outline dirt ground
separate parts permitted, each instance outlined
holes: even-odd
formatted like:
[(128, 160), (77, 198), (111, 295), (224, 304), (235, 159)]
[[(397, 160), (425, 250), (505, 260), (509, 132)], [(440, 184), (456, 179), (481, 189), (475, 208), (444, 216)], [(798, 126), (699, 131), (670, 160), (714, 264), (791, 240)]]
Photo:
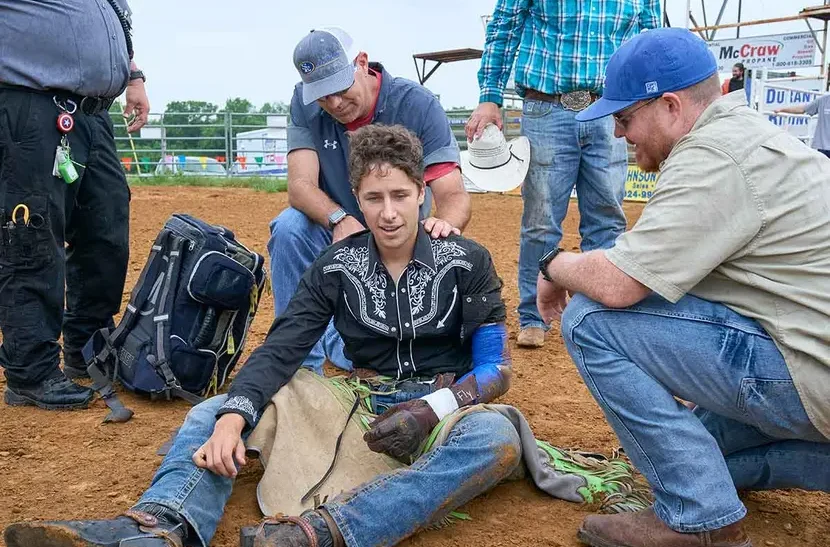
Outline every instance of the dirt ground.
[[(142, 398), (124, 394), (124, 401), (137, 412), (129, 424), (101, 424), (107, 410), (99, 399), (89, 410), (63, 413), (0, 406), (0, 528), (17, 520), (103, 518), (117, 515), (138, 499), (162, 458), (154, 453), (181, 422), (189, 406), (182, 401), (152, 404)], [(514, 387), (503, 400), (523, 410), (538, 437), (555, 445), (608, 453), (619, 444), (577, 373), (557, 333), (552, 332), (543, 350), (516, 349), (517, 264), (521, 200), (515, 196), (475, 195), (473, 220), (465, 233), (490, 248), (504, 282), (515, 375)], [(464, 507), (473, 520), (418, 534), (403, 545), (436, 547), (467, 546), (492, 547), (514, 545), (576, 546), (575, 532), (588, 508), (547, 497), (526, 481), (502, 485)], [(147, 257), (150, 246), (162, 224), (174, 212), (186, 212), (233, 229), (242, 242), (265, 255), (269, 220), (287, 205), (287, 196), (235, 189), (141, 187), (133, 189), (131, 259), (124, 299), (125, 303)], [(755, 546), (830, 546), (830, 495), (798, 491), (771, 491), (742, 495), (749, 509), (748, 530)], [(239, 528), (259, 520), (254, 490), (260, 474), (258, 464), (249, 465), (241, 474), (212, 546), (236, 547)], [(270, 297), (263, 301), (247, 344), (246, 354), (262, 341), (274, 314)], [(578, 249), (578, 215), (573, 207), (566, 221), (564, 247)], [(626, 213), (631, 223), (639, 217), (642, 205), (626, 204)]]

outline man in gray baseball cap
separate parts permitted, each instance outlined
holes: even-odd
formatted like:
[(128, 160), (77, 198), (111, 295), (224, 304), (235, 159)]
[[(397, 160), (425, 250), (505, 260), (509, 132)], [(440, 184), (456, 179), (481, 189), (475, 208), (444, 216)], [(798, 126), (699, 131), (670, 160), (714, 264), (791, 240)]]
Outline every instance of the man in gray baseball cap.
[(351, 87), (355, 80), (356, 65), (352, 62), (359, 55), (359, 50), (350, 36), (337, 27), (313, 30), (301, 40), (294, 50), (293, 61), (300, 74), (302, 82), (302, 98), (304, 105), (308, 105), (328, 95), (334, 95)]
[[(304, 272), (327, 246), (365, 228), (364, 218), (350, 187), (348, 165), (349, 143), (348, 132), (369, 124), (402, 125), (416, 134), (422, 143), (427, 197), (421, 211), (422, 222), (432, 237), (444, 237), (462, 231), (470, 217), (470, 200), (461, 178), (459, 149), (445, 112), (434, 94), (417, 83), (390, 75), (381, 64), (369, 62), (368, 56), (343, 29), (332, 27), (313, 29), (298, 42), (293, 54), (293, 63), (301, 78), (294, 91), (287, 132), (289, 207), (270, 223), (271, 238), (268, 244), (276, 316), (284, 311)], [(351, 362), (343, 353), (343, 341), (331, 325), (304, 364), (320, 373), (325, 359), (344, 369), (351, 369)], [(433, 198), (436, 213), (430, 214)]]

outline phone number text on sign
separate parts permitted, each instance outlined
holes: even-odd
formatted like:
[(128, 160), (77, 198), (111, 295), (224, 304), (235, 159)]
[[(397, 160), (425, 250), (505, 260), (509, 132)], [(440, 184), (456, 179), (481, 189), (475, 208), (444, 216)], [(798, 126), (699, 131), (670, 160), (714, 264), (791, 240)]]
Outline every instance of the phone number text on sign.
[(655, 190), (657, 179), (657, 173), (650, 173), (644, 172), (635, 165), (629, 165), (625, 186), (625, 195), (624, 199), (628, 201), (645, 202), (651, 198)]

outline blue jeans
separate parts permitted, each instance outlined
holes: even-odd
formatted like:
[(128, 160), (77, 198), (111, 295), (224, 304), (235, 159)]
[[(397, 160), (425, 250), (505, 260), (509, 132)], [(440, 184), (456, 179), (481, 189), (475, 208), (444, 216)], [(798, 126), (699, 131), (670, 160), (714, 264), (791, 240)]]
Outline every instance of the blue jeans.
[[(289, 207), (280, 213), (270, 224), (270, 238), (268, 244), (271, 268), (271, 278), (275, 316), (279, 316), (286, 308), (297, 288), (302, 275), (313, 262), (332, 242), (332, 231), (314, 222), (299, 210)], [(344, 343), (331, 321), (327, 329), (321, 338), (313, 348), (303, 365), (322, 375), (324, 361), (328, 358), (334, 365), (345, 370), (352, 370), (353, 366), (351, 362), (344, 354)]]
[(572, 190), (576, 188), (580, 218), (581, 249), (585, 251), (611, 247), (626, 226), (622, 205), (627, 171), (627, 153), (625, 140), (613, 137), (614, 123), (611, 117), (582, 123), (574, 120), (575, 112), (563, 109), (561, 105), (535, 100), (526, 100), (523, 107), (522, 132), (529, 139), (531, 147), (530, 167), (522, 188), (524, 206), (521, 229), (518, 278), (520, 298), (518, 309), (520, 328), (537, 327), (548, 330), (536, 307), (536, 284), (538, 272), (538, 261), (544, 253), (558, 246), (562, 237), (562, 223), (566, 216)]
[[(654, 294), (628, 309), (611, 309), (578, 294), (568, 304), (561, 323), (566, 346), (582, 376), (633, 463), (647, 479), (655, 495), (654, 510), (671, 528), (684, 533), (711, 530), (737, 522), (747, 513), (735, 489), (797, 488), (830, 491), (830, 441), (811, 425), (782, 356), (770, 337), (757, 322), (736, 313), (725, 306), (687, 295), (674, 305)], [(694, 412), (676, 400), (675, 396), (698, 405)]]
[[(323, 505), (333, 518), (349, 547), (362, 547), (394, 545), (420, 529), (445, 517), (450, 512), (504, 480), (517, 468), (521, 458), (521, 444), (515, 428), (507, 418), (495, 412), (479, 412), (463, 417), (451, 431), (446, 442), (419, 459), (410, 467), (379, 476), (354, 490), (344, 493)], [(143, 504), (152, 503), (167, 507), (177, 512), (187, 520), (203, 546), (207, 546), (214, 535), (232, 490), (233, 480), (196, 467), (191, 456), (212, 434), (216, 422), (215, 413), (228, 397), (220, 394), (196, 406), (189, 413), (148, 489), (134, 507), (141, 510)]]

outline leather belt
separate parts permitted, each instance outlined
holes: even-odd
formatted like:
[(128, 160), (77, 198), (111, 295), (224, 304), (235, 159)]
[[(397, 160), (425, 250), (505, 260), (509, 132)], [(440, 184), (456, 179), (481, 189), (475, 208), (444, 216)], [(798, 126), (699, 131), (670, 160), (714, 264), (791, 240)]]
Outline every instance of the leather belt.
[(525, 99), (549, 102), (555, 104), (561, 104), (566, 110), (577, 111), (582, 111), (601, 96), (588, 90), (577, 90), (562, 94), (549, 94), (531, 89), (526, 89), (524, 97)]
[(77, 105), (79, 110), (90, 116), (109, 109), (117, 97), (110, 98), (83, 96), (63, 90), (41, 90), (0, 82), (0, 89), (7, 89), (56, 97), (63, 100), (67, 99), (72, 101)]

